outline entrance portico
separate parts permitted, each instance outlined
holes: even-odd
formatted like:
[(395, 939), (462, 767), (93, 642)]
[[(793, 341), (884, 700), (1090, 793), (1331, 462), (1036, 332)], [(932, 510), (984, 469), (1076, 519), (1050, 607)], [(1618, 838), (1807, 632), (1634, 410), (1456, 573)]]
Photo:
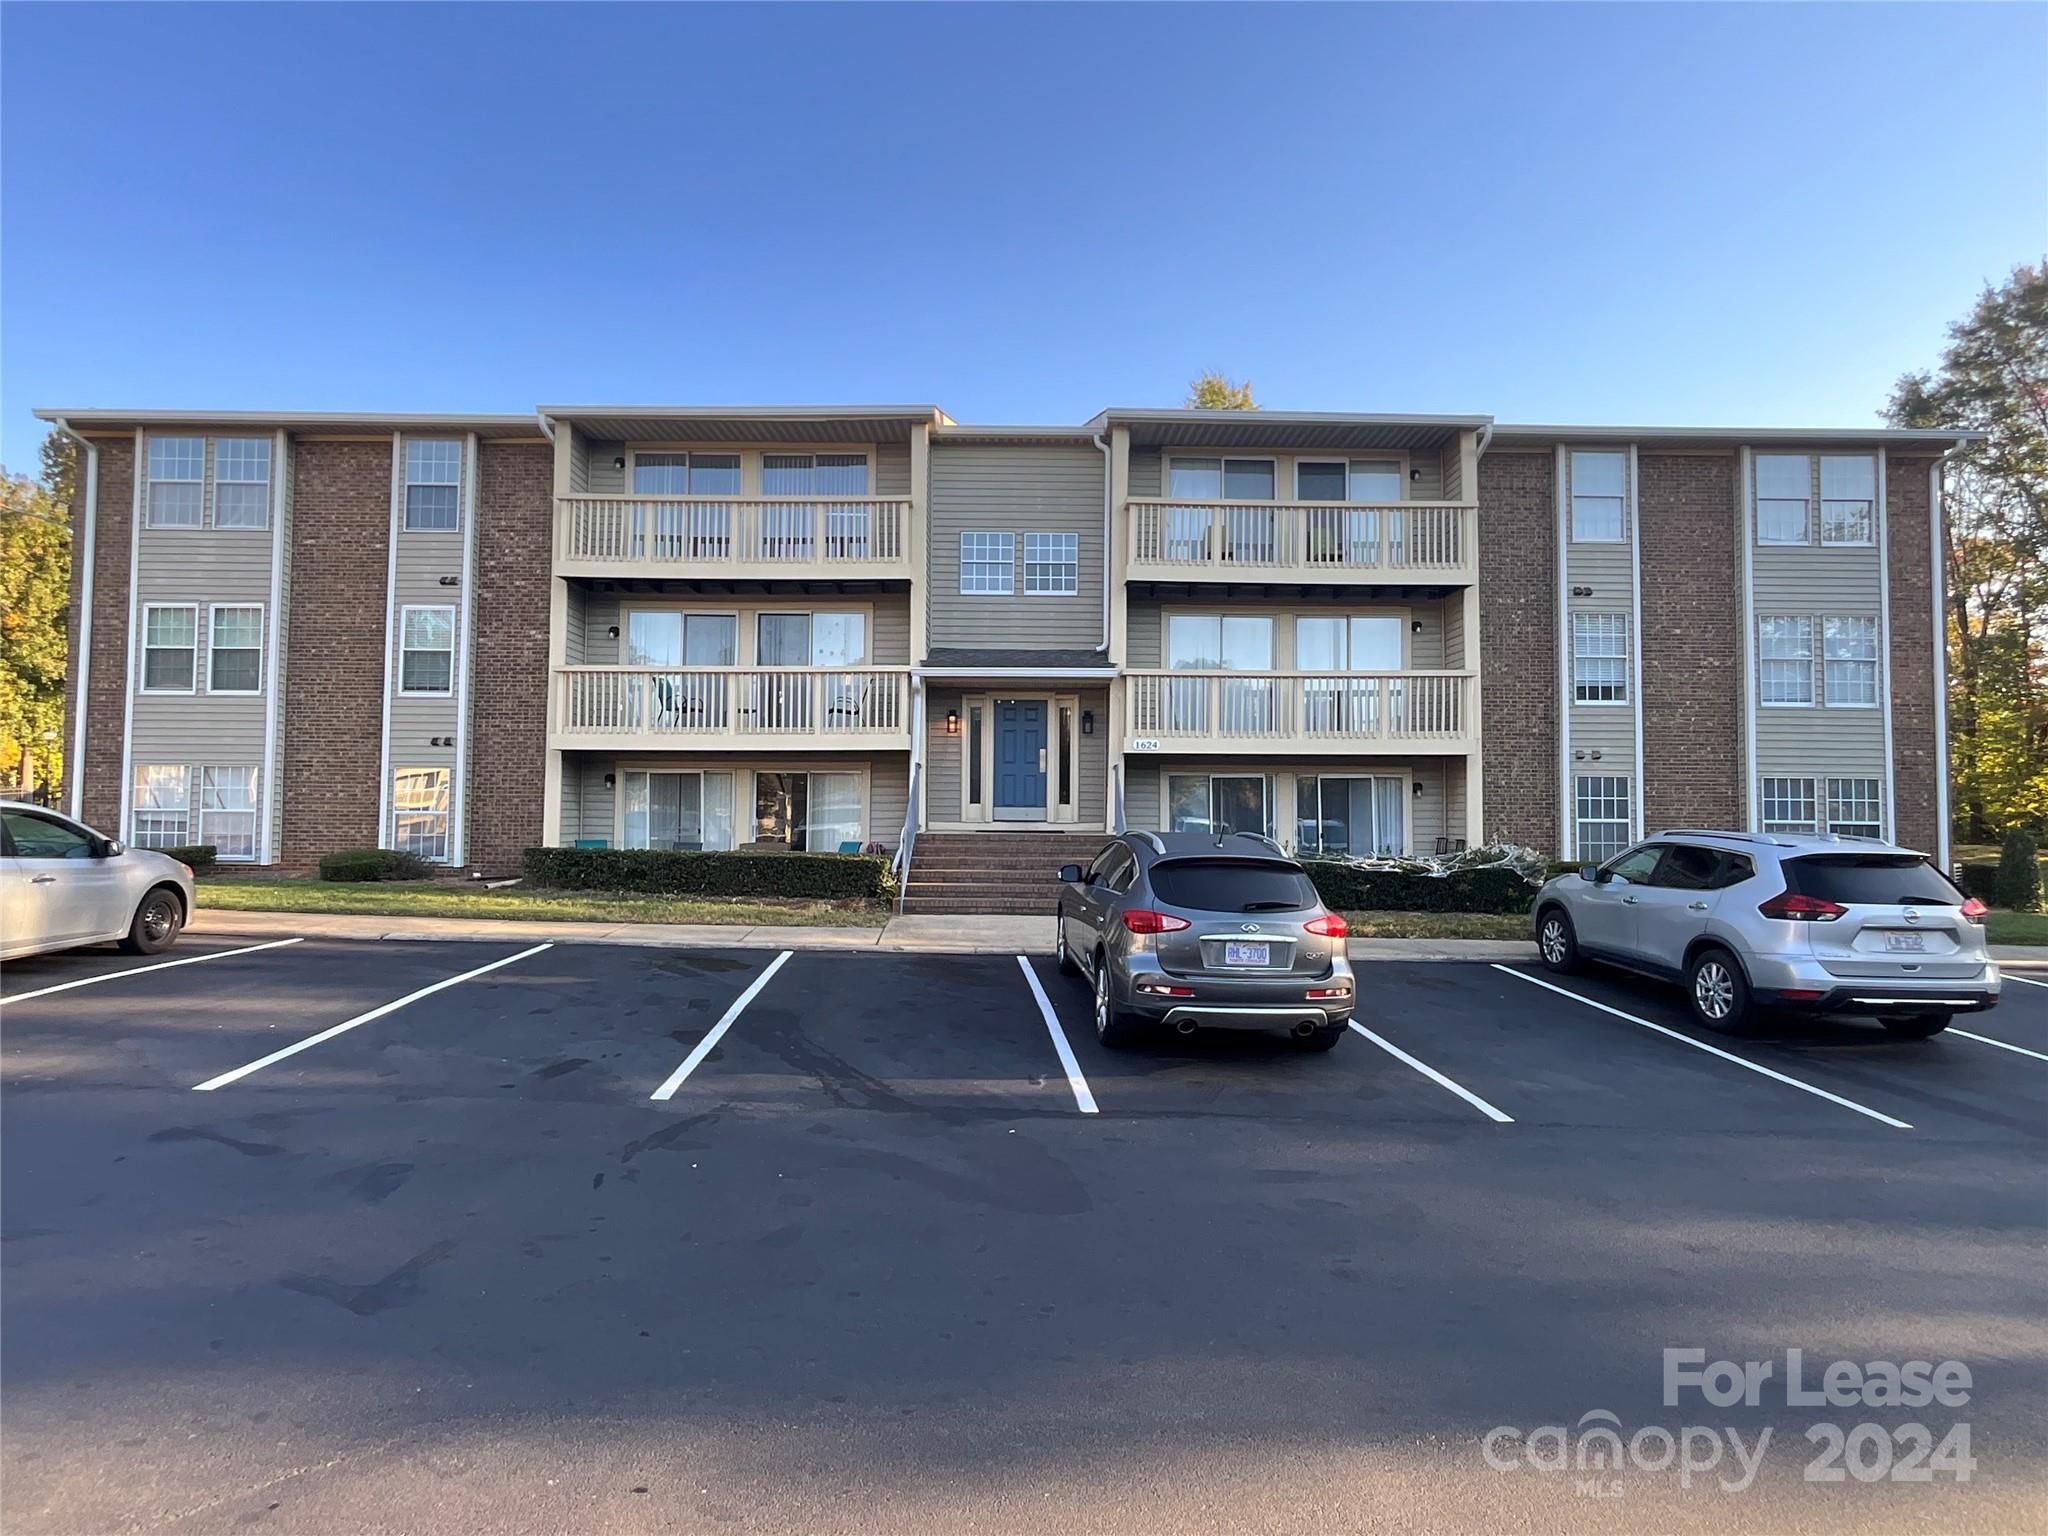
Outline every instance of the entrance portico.
[(922, 825), (931, 830), (1102, 831), (1110, 827), (1109, 763), (1114, 739), (1112, 673), (1100, 653), (939, 652), (913, 672), (923, 703), (924, 726), (919, 735)]

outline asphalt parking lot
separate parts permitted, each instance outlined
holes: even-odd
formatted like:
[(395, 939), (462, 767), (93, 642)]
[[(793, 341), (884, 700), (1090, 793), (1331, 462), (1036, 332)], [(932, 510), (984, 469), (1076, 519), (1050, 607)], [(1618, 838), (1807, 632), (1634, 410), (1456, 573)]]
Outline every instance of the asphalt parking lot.
[[(1547, 987), (1530, 967), (1438, 962), (1361, 966), (1361, 1031), (1324, 1056), (1263, 1036), (1205, 1035), (1109, 1054), (1091, 1036), (1084, 987), (1040, 957), (721, 952), (483, 943), (266, 943), (189, 935), (163, 963), (95, 949), (10, 964), (0, 989), (0, 1284), (4, 1515), (9, 1532), (172, 1530), (1316, 1531), (1320, 1530), (2039, 1529), (2048, 1496), (2048, 986), (2013, 983), (2003, 1006), (1929, 1042), (1894, 1042), (1869, 1023), (1818, 1020), (1739, 1041), (1694, 1032), (1673, 993), (1599, 972)], [(1666, 1403), (1664, 1349), (1730, 1359), (1963, 1360), (1974, 1378), (1966, 1409)], [(1490, 1428), (1575, 1424), (1600, 1409), (1633, 1426), (1711, 1423), (1778, 1437), (1752, 1483), (1632, 1467), (1606, 1484), (1482, 1457)], [(1806, 1481), (1818, 1420), (1971, 1427), (1974, 1475)]]

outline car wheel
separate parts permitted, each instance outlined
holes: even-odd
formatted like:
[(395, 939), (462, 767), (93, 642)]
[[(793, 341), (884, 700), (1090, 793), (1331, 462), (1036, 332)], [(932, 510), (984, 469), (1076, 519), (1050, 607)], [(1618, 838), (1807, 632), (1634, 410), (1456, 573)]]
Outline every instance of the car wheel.
[(1716, 947), (1702, 950), (1687, 967), (1686, 991), (1694, 1020), (1710, 1029), (1731, 1033), (1744, 1033), (1754, 1027), (1757, 1015), (1756, 1003), (1740, 966), (1728, 951)]
[(1094, 1024), (1098, 1039), (1106, 1048), (1118, 1049), (1134, 1044), (1137, 1032), (1133, 1020), (1114, 1004), (1110, 979), (1110, 966), (1106, 956), (1098, 956), (1094, 975)]
[(1055, 961), (1058, 972), (1063, 975), (1072, 975), (1077, 973), (1079, 968), (1071, 958), (1064, 937), (1064, 922), (1063, 911), (1056, 909), (1055, 916), (1054, 941)]
[(1562, 908), (1553, 907), (1546, 910), (1539, 921), (1537, 936), (1540, 958), (1545, 968), (1558, 973), (1571, 973), (1579, 967), (1579, 954), (1574, 927), (1569, 916)]
[(1320, 1026), (1307, 1036), (1290, 1036), (1299, 1050), (1312, 1053), (1331, 1051), (1349, 1032), (1346, 1024)]
[(1929, 1038), (1947, 1029), (1952, 1017), (1947, 1013), (1930, 1012), (1909, 1016), (1884, 1018), (1880, 1020), (1886, 1032), (1898, 1038), (1913, 1040)]
[(177, 894), (168, 887), (159, 887), (147, 893), (137, 908), (127, 937), (121, 941), (121, 948), (131, 954), (156, 954), (168, 949), (174, 942), (183, 922), (183, 905)]

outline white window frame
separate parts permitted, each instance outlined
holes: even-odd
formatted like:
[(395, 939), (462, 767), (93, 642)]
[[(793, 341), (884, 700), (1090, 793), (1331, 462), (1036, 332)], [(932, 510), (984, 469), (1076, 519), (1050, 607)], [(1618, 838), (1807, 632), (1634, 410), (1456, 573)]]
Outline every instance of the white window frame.
[[(1026, 532), (1023, 536), (1023, 595), (1030, 597), (1062, 597), (1078, 595), (1078, 532)], [(1062, 580), (1062, 585), (1033, 584)]]
[[(1015, 596), (1015, 572), (1016, 536), (1012, 531), (964, 530), (959, 534), (959, 588), (962, 596)], [(969, 585), (969, 565), (991, 568), (985, 580), (996, 580), (994, 568), (1001, 567), (1001, 587)], [(1000, 558), (990, 555), (970, 556), (971, 540), (985, 540), (996, 541), (985, 547), (1002, 551)]]
[[(138, 693), (150, 696), (191, 696), (198, 692), (197, 658), (199, 641), (198, 605), (194, 603), (153, 603), (143, 605), (140, 666), (136, 680)], [(149, 685), (149, 657), (152, 650), (170, 651), (189, 650), (191, 657), (191, 684), (181, 688), (153, 687)], [(152, 645), (149, 640), (151, 619), (157, 612), (180, 611), (191, 615), (193, 639), (189, 647)]]
[(822, 850), (811, 846), (815, 823), (810, 820), (812, 801), (810, 780), (823, 776), (847, 777), (855, 780), (860, 818), (858, 840), (863, 848), (875, 839), (871, 825), (870, 773), (865, 767), (846, 765), (819, 765), (800, 762), (787, 767), (757, 768), (735, 774), (735, 792), (743, 783), (748, 792), (746, 801), (733, 806), (733, 835), (736, 848), (757, 846), (757, 810), (760, 798), (759, 779), (765, 774), (806, 777), (806, 820), (803, 826), (807, 852), (837, 853), (838, 845)]
[[(1603, 864), (1627, 850), (1634, 842), (1633, 829), (1632, 785), (1626, 774), (1576, 774), (1573, 783), (1573, 833), (1575, 854), (1583, 860)], [(1611, 850), (1594, 858), (1587, 853), (1587, 829), (1612, 827), (1618, 830), (1618, 840)], [(1619, 786), (1618, 800), (1614, 786)], [(1588, 814), (1589, 809), (1602, 814)]]
[[(865, 450), (841, 450), (819, 449), (788, 450), (764, 447), (760, 454), (757, 467), (760, 499), (779, 502), (823, 502), (860, 501), (873, 495), (874, 469), (871, 455)], [(858, 461), (861, 466), (865, 489), (858, 492), (835, 493), (818, 491), (814, 483), (820, 458)], [(804, 459), (812, 474), (812, 489), (796, 493), (771, 491), (767, 487), (770, 459)], [(744, 459), (739, 469), (744, 483)], [(849, 465), (833, 465), (829, 468), (843, 468)], [(787, 465), (778, 468), (795, 468)]]
[[(1761, 775), (1758, 786), (1758, 804), (1759, 826), (1765, 835), (1812, 835), (1820, 831), (1822, 806), (1817, 797), (1819, 782), (1814, 776), (1797, 774)], [(1773, 818), (1771, 814), (1774, 798), (1780, 811), (1798, 808), (1782, 786), (1803, 786), (1803, 793), (1793, 790), (1808, 812), (1804, 818), (1783, 815)], [(1774, 795), (1773, 786), (1781, 786)]]
[[(1750, 490), (1754, 509), (1754, 536), (1756, 544), (1763, 547), (1811, 547), (1814, 542), (1814, 471), (1812, 454), (1802, 454), (1758, 452), (1753, 455)], [(1766, 535), (1765, 516), (1765, 501), (1791, 503), (1795, 497), (1765, 497), (1762, 492), (1764, 462), (1770, 460), (1798, 461), (1805, 468), (1805, 487), (1802, 497), (1797, 498), (1802, 509), (1800, 531), (1798, 537), (1771, 537)]]
[[(152, 530), (192, 531), (206, 527), (206, 469), (208, 452), (206, 438), (154, 433), (148, 438), (145, 456), (145, 469), (148, 485), (144, 511), (145, 527)], [(157, 473), (157, 445), (171, 443), (197, 443), (199, 452), (198, 475), (190, 477)], [(198, 488), (191, 521), (168, 521), (159, 516), (156, 489), (160, 485), (190, 485)]]
[[(1874, 614), (1824, 615), (1820, 621), (1823, 701), (1826, 707), (1840, 709), (1878, 709), (1883, 702), (1882, 635), (1878, 619)], [(1828, 633), (1832, 627), (1846, 624), (1869, 625), (1868, 637), (1858, 637), (1855, 642), (1859, 644), (1866, 638), (1870, 649), (1868, 656), (1834, 654), (1835, 642), (1849, 638)], [(1869, 698), (1837, 697), (1837, 669), (1843, 669), (1843, 676), (1861, 676), (1867, 669)], [(1846, 695), (1851, 691), (1845, 686), (1840, 691)], [(1846, 671), (1851, 668), (1859, 669), (1853, 675)]]
[[(1824, 812), (1829, 832), (1841, 835), (1881, 838), (1885, 835), (1883, 785), (1882, 778), (1874, 776), (1829, 777), (1826, 781), (1826, 799), (1820, 807)], [(1849, 801), (1852, 797), (1838, 793), (1838, 786), (1869, 786), (1867, 807), (1859, 803), (1865, 798), (1859, 793), (1853, 797), (1860, 809), (1867, 808), (1872, 814), (1868, 817), (1837, 816), (1836, 807)]]
[[(138, 764), (134, 766), (130, 817), (129, 840), (137, 848), (162, 849), (192, 846), (192, 799), (193, 777), (189, 764)], [(178, 776), (177, 804), (159, 803), (150, 787), (152, 774), (172, 772)], [(160, 830), (143, 831), (143, 824), (146, 819), (154, 823), (176, 823), (175, 836)]]
[[(213, 473), (210, 500), (212, 513), (211, 524), (214, 528), (238, 532), (266, 531), (270, 528), (271, 510), (271, 478), (274, 472), (272, 439), (265, 437), (221, 437), (212, 440), (211, 458)], [(220, 494), (223, 486), (261, 486), (263, 495), (259, 498), (260, 519), (253, 522), (240, 521), (223, 523), (220, 516)], [(226, 444), (247, 444), (259, 450), (264, 473), (259, 480), (222, 474), (227, 461), (221, 450)]]
[[(1571, 485), (1569, 542), (1575, 544), (1617, 544), (1629, 542), (1629, 501), (1628, 454), (1623, 450), (1571, 450), (1567, 457)], [(1618, 495), (1606, 493), (1580, 493), (1578, 485), (1580, 459), (1613, 459), (1619, 463), (1622, 486)], [(1604, 512), (1607, 504), (1613, 503), (1616, 520), (1612, 534), (1581, 532), (1581, 502), (1600, 504)]]
[[(1218, 467), (1218, 495), (1215, 501), (1250, 506), (1275, 505), (1281, 488), (1277, 456), (1266, 454), (1186, 453), (1167, 455), (1162, 470), (1162, 488), (1166, 501), (1198, 505), (1210, 503), (1211, 498), (1180, 498), (1171, 489), (1174, 464), (1181, 462), (1215, 462)], [(1270, 467), (1273, 497), (1246, 500), (1229, 497), (1226, 492), (1227, 464), (1232, 462), (1243, 464), (1262, 463)]]
[[(1871, 455), (1820, 455), (1819, 541), (1826, 547), (1872, 547), (1876, 544), (1878, 523), (1877, 494), (1878, 481), (1876, 459)], [(1828, 495), (1829, 466), (1855, 463), (1868, 470), (1868, 494), (1848, 497)], [(1850, 538), (1830, 537), (1830, 509), (1860, 506), (1865, 507), (1862, 536)]]
[[(454, 688), (457, 610), (453, 605), (431, 604), (407, 604), (401, 606), (399, 631), (398, 696), (412, 698), (444, 698), (452, 696)], [(409, 654), (444, 654), (448, 656), (449, 685), (445, 688), (422, 689), (406, 687), (406, 659)], [(441, 614), (447, 616), (449, 643), (445, 648), (409, 645), (408, 627), (411, 616), (417, 613)]]
[[(229, 764), (225, 765), (205, 765), (200, 768), (197, 817), (197, 841), (199, 845), (211, 845), (217, 848), (216, 857), (224, 862), (255, 862), (261, 854), (261, 822), (264, 810), (261, 792), (261, 766), (253, 764)], [(229, 853), (219, 851), (221, 839), (210, 830), (209, 817), (248, 817), (248, 853)], [(209, 807), (206, 802), (209, 794), (217, 794), (221, 782), (216, 775), (243, 772), (248, 774), (248, 805), (232, 807)]]
[[(729, 502), (747, 499), (747, 455), (736, 449), (682, 449), (651, 448), (633, 450), (628, 453), (624, 494), (636, 500), (677, 497), (689, 497), (715, 502)], [(697, 490), (693, 488), (680, 492), (640, 492), (634, 487), (642, 460), (680, 460), (680, 463), (662, 463), (650, 467), (683, 469), (686, 486), (694, 481), (698, 458), (710, 460), (733, 459), (733, 464), (705, 465), (707, 472), (732, 472), (737, 488), (731, 491)], [(872, 485), (872, 464), (869, 479)]]
[[(714, 767), (675, 767), (655, 761), (621, 761), (617, 763), (617, 789), (612, 846), (623, 849), (647, 849), (651, 843), (632, 843), (629, 823), (634, 779), (645, 781), (660, 776), (697, 778), (699, 794), (699, 824), (701, 852), (730, 852), (739, 847), (741, 827), (736, 799), (742, 783), (752, 785), (749, 771)], [(725, 842), (720, 847), (709, 836), (707, 808), (713, 799), (713, 781), (721, 782), (726, 800)], [(642, 784), (643, 792), (651, 794), (651, 785)]]
[[(462, 479), (465, 467), (464, 445), (460, 438), (421, 437), (404, 439), (404, 504), (401, 528), (406, 533), (451, 534), (460, 532), (462, 521)], [(438, 524), (426, 525), (416, 522), (412, 492), (416, 488), (454, 488), (454, 520), (446, 526)], [(415, 478), (415, 448), (454, 448), (455, 454), (453, 479), (429, 479)]]
[[(1758, 699), (1760, 709), (1812, 708), (1818, 702), (1815, 677), (1817, 652), (1815, 643), (1817, 626), (1811, 614), (1762, 614), (1757, 617)], [(1774, 620), (1804, 625), (1804, 656), (1768, 656), (1765, 651), (1766, 639), (1764, 626)], [(1773, 665), (1802, 667), (1805, 680), (1805, 697), (1797, 699), (1770, 699), (1765, 697), (1766, 668)]]
[[(1573, 611), (1571, 615), (1571, 637), (1573, 705), (1589, 707), (1629, 706), (1629, 615), (1625, 613)], [(1619, 666), (1616, 680), (1590, 680), (1580, 666), (1582, 662), (1612, 662)], [(1589, 638), (1605, 642), (1611, 637), (1618, 647), (1612, 651), (1582, 649), (1582, 644)], [(1588, 689), (1615, 690), (1612, 696), (1588, 697)], [(1593, 632), (1582, 634), (1582, 625)]]
[[(1406, 453), (1390, 452), (1382, 455), (1341, 456), (1321, 455), (1299, 456), (1292, 461), (1293, 500), (1296, 504), (1317, 507), (1355, 506), (1372, 508), (1392, 506), (1405, 500), (1409, 483), (1410, 463)], [(1305, 468), (1327, 467), (1334, 465), (1345, 470), (1346, 494), (1343, 501), (1306, 500), (1301, 493), (1301, 471)], [(1355, 481), (1361, 467), (1368, 465), (1390, 465), (1394, 471), (1397, 495), (1390, 499), (1361, 498), (1356, 493)]]
[[(391, 846), (438, 864), (449, 863), (452, 852), (452, 826), (451, 799), (452, 771), (446, 764), (394, 768), (392, 772), (392, 803)], [(405, 807), (401, 790), (407, 778), (439, 775), (438, 806), (424, 809)], [(439, 852), (421, 852), (416, 848), (408, 849), (400, 832), (401, 821), (406, 818), (426, 818), (429, 825), (438, 820), (439, 832), (429, 834), (428, 843), (438, 847)]]
[[(246, 697), (262, 695), (267, 677), (267, 617), (265, 605), (259, 602), (210, 603), (206, 631), (208, 666), (206, 693), (210, 696), (229, 697)], [(238, 651), (253, 649), (246, 646), (221, 647), (218, 643), (219, 616), (226, 611), (253, 611), (257, 616), (257, 643), (255, 647), (257, 678), (256, 686), (248, 689), (216, 687), (214, 669), (216, 655), (223, 649)]]

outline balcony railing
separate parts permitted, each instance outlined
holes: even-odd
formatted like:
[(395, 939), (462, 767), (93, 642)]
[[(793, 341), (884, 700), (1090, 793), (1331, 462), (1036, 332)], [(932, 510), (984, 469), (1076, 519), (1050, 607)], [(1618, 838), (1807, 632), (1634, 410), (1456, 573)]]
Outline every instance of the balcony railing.
[(909, 674), (906, 668), (816, 669), (724, 668), (678, 669), (586, 666), (557, 668), (553, 735), (559, 740), (580, 739), (666, 746), (776, 744), (909, 746)]
[(573, 495), (557, 498), (557, 563), (574, 565), (664, 567), (767, 568), (805, 575), (837, 569), (906, 565), (910, 499), (869, 497), (822, 500), (785, 500), (702, 497)]
[(1225, 751), (1265, 745), (1320, 752), (1399, 747), (1426, 751), (1465, 750), (1468, 744), (1468, 695), (1474, 676), (1465, 672), (1333, 673), (1274, 673), (1151, 671), (1127, 673), (1129, 750)]
[(1312, 580), (1383, 579), (1469, 579), (1472, 560), (1471, 527), (1475, 509), (1466, 504), (1438, 502), (1354, 503), (1200, 502), (1132, 498), (1127, 504), (1130, 523), (1130, 562), (1134, 575), (1154, 571), (1164, 575), (1280, 575)]

